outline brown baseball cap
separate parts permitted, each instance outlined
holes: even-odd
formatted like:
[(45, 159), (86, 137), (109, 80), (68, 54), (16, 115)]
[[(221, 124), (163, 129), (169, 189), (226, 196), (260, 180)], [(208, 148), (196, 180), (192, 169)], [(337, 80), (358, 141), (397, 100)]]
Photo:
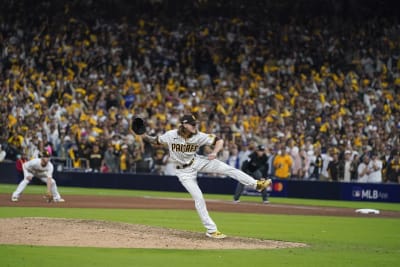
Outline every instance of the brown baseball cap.
[(51, 153), (50, 155), (49, 151), (45, 150), (43, 151), (42, 151), (40, 156), (42, 157), (40, 158), (47, 158), (51, 157)]
[(185, 123), (189, 124), (194, 125), (197, 123), (196, 117), (195, 119), (194, 115), (183, 115), (180, 120), (180, 121), (183, 125)]

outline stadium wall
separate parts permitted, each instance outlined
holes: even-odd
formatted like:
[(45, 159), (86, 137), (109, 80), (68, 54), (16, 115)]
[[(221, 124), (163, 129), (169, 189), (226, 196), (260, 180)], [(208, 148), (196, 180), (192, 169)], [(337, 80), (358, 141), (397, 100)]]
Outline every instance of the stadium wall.
[[(400, 203), (400, 184), (383, 184), (351, 183), (295, 180), (274, 180), (272, 188), (270, 188), (270, 195), (274, 197), (304, 198), (313, 199), (338, 200), (385, 202), (393, 202)], [(64, 186), (94, 188), (128, 189), (137, 190), (169, 191), (174, 192), (186, 192), (175, 176), (163, 176), (145, 173), (127, 174), (117, 174), (97, 173), (77, 171), (56, 171), (54, 176), (59, 186)], [(236, 186), (236, 181), (227, 177), (223, 179), (209, 176), (201, 176), (198, 180), (200, 187), (204, 193), (218, 194), (233, 194)], [(14, 162), (4, 162), (0, 164), (0, 183), (18, 184), (17, 175)], [(248, 195), (258, 195), (258, 192), (250, 190), (244, 193)]]

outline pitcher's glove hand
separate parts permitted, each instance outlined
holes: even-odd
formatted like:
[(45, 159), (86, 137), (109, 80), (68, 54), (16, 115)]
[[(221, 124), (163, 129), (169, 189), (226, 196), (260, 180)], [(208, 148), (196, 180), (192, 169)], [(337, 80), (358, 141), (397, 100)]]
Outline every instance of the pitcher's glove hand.
[(48, 203), (52, 202), (53, 200), (53, 195), (49, 192), (47, 192), (43, 197), (46, 201)]
[(146, 127), (143, 119), (139, 117), (137, 117), (133, 119), (131, 127), (135, 134), (140, 135), (144, 134), (146, 131)]

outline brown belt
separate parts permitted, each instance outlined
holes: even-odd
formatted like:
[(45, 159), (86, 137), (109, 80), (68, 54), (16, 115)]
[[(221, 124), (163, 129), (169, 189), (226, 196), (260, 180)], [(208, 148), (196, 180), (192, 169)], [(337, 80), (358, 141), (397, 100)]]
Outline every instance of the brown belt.
[(194, 157), (189, 163), (181, 165), (177, 165), (176, 168), (177, 169), (183, 169), (188, 167), (192, 165), (194, 161)]

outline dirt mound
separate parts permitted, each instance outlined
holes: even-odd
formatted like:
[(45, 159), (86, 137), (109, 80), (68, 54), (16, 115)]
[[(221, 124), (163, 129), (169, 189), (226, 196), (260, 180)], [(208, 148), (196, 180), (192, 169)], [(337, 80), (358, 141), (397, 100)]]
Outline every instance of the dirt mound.
[(237, 237), (227, 237), (226, 239), (218, 240), (207, 238), (203, 233), (199, 233), (149, 226), (115, 222), (92, 220), (70, 219), (29, 217), (27, 218), (8, 218), (0, 219), (0, 244), (10, 244), (56, 246), (93, 247), (122, 248), (151, 248), (174, 249), (270, 249), (296, 247), (302, 247), (306, 244), (279, 241), (265, 240)]

